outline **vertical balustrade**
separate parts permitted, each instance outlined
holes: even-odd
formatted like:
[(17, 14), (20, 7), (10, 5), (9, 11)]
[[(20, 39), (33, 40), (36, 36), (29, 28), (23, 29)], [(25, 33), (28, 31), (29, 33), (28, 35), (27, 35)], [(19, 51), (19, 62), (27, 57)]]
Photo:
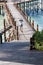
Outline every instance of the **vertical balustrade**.
[(17, 28), (17, 40), (19, 40), (18, 28), (18, 25)]
[(15, 22), (15, 30), (16, 28), (16, 20)]
[(1, 14), (1, 5), (0, 7), (0, 16)]
[(0, 33), (0, 44), (2, 44), (2, 33)]
[(1, 4), (1, 16), (3, 13), (3, 6)]
[(34, 30), (34, 19), (32, 22), (32, 27)]
[(28, 20), (28, 14), (27, 16), (27, 22)]
[(30, 16), (29, 20), (30, 26), (31, 24), (31, 18)]
[[(4, 39), (6, 43), (6, 32), (4, 32)], [(5, 20), (4, 18), (4, 31), (6, 29)]]
[(37, 23), (37, 27), (36, 31), (39, 31), (39, 27)]

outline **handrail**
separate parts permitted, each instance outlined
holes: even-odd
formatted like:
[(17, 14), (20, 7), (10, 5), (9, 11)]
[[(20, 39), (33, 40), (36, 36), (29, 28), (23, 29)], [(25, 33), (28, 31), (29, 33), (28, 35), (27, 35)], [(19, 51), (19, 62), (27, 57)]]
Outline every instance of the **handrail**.
[(31, 2), (33, 0), (24, 0), (26, 1), (22, 0), (17, 2), (15, 2), (19, 4), (22, 3), (27, 2)]
[[(15, 32), (16, 34), (16, 27), (15, 29), (16, 25), (16, 22), (14, 20), (13, 16), (12, 16), (8, 7), (6, 3), (4, 3), (4, 8), (7, 14), (9, 22), (14, 30), (14, 33), (16, 36)], [(8, 29), (4, 30), (5, 33), (6, 30), (10, 30)], [(14, 36), (14, 35), (13, 34), (13, 36)], [(15, 39), (15, 38), (14, 37), (14, 39)], [(10, 40), (10, 39), (9, 38), (9, 40)]]
[(8, 26), (4, 31), (4, 29), (0, 30), (2, 32), (0, 32), (3, 36), (3, 32), (4, 33), (10, 29), (12, 28), (12, 26)]
[(18, 4), (14, 4), (14, 5), (21, 14), (21, 16), (22, 14), (24, 18), (31, 27), (33, 30), (34, 31), (36, 31), (34, 28), (33, 29), (30, 22), (28, 22), (28, 15), (23, 12), (19, 6), (18, 8)]
[(15, 27), (15, 23), (14, 19), (9, 10), (6, 3), (5, 3), (4, 7), (9, 17), (11, 22), (12, 22), (13, 25), (12, 26), (14, 25)]

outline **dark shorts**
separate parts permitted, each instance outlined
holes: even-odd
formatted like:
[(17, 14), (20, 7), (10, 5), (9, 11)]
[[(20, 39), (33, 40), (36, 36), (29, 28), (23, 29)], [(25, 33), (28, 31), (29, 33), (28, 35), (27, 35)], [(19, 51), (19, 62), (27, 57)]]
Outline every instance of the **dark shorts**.
[(23, 27), (23, 24), (21, 24), (21, 27)]

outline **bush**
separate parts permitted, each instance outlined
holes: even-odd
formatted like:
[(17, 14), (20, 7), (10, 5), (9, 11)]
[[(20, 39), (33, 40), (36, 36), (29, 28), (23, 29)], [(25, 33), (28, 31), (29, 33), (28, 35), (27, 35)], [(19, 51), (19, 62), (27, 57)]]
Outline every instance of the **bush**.
[(33, 37), (35, 41), (36, 42), (40, 43), (41, 37), (41, 36), (40, 32), (35, 32), (33, 36)]
[(34, 38), (35, 44), (35, 48), (42, 50), (43, 48), (43, 30), (40, 32), (38, 31), (33, 34), (32, 38)]

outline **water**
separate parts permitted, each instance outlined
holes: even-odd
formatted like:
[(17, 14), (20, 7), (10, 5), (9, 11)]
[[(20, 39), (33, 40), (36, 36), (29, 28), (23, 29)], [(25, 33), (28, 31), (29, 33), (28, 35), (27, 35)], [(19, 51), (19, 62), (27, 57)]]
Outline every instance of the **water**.
[[(5, 16), (4, 18), (1, 14), (0, 17), (0, 33), (4, 28), (4, 22)], [(2, 42), (5, 42), (4, 37), (4, 33), (2, 36)], [(9, 35), (7, 30), (6, 35), (7, 38)]]
[[(3, 23), (4, 18), (1, 14), (0, 17), (0, 33), (2, 29), (3, 31), (4, 27), (4, 21)], [(2, 35), (2, 39), (4, 43), (4, 35)]]
[(39, 27), (39, 31), (43, 30), (43, 16), (39, 15), (35, 15), (37, 16), (32, 16), (32, 20), (34, 20), (35, 24), (35, 30), (38, 23)]
[(4, 18), (1, 14), (0, 17), (0, 30), (4, 29), (3, 28), (3, 20)]
[(39, 26), (39, 31), (43, 30), (43, 11), (39, 10), (38, 13), (35, 11), (34, 10), (34, 14), (32, 10), (30, 13), (27, 13), (29, 17), (30, 15), (32, 21), (33, 20), (34, 20), (35, 26), (34, 28), (36, 29), (37, 23)]

